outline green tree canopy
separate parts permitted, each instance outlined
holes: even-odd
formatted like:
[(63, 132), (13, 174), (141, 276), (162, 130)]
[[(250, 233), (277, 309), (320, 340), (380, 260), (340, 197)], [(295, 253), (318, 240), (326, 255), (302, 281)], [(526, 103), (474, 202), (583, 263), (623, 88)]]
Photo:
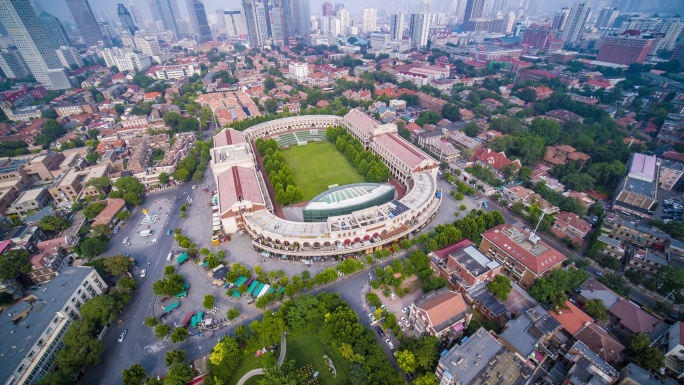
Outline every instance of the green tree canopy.
[(506, 300), (511, 290), (511, 285), (510, 280), (508, 277), (501, 275), (497, 275), (494, 280), (491, 281), (488, 286), (488, 290), (498, 299), (502, 301)]
[(69, 228), (71, 224), (68, 219), (64, 218), (60, 218), (55, 216), (45, 216), (39, 221), (38, 226), (41, 230), (51, 232), (60, 232)]
[(7, 279), (14, 278), (21, 274), (29, 272), (31, 269), (31, 265), (28, 258), (29, 254), (27, 250), (23, 249), (18, 250), (9, 250), (1, 254), (0, 255), (0, 279)]
[(586, 301), (585, 300), (583, 309), (588, 315), (595, 319), (599, 321), (604, 321), (608, 320), (608, 311), (606, 307), (601, 299), (590, 299)]
[(112, 256), (104, 259), (104, 266), (107, 272), (112, 275), (117, 276), (122, 275), (127, 272), (133, 267), (134, 263), (128, 257), (119, 254), (119, 255)]
[(92, 203), (87, 206), (83, 211), (84, 216), (88, 219), (93, 220), (106, 206), (106, 204), (99, 202), (95, 202), (97, 203)]
[(146, 371), (142, 365), (136, 363), (127, 369), (124, 369), (122, 373), (123, 377), (123, 385), (141, 385), (145, 379), (147, 375)]

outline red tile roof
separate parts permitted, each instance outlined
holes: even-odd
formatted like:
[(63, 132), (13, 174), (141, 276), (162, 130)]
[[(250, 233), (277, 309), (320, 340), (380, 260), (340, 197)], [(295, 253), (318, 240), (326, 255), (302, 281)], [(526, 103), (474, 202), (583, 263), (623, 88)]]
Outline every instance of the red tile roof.
[(473, 154), (474, 157), (481, 162), (488, 164), (492, 167), (498, 170), (510, 164), (514, 164), (520, 167), (521, 165), (519, 160), (512, 161), (506, 157), (505, 152), (496, 152), (490, 149), (486, 148), (481, 148), (476, 150)]
[(229, 128), (220, 132), (214, 136), (214, 147), (218, 148), (221, 147), (228, 146), (233, 144), (244, 143), (246, 142), (243, 132), (237, 131)]
[(586, 325), (594, 322), (594, 319), (585, 313), (572, 303), (569, 300), (564, 303), (565, 309), (552, 310), (548, 313), (559, 322), (563, 327), (567, 331), (571, 334), (574, 335), (582, 329)]

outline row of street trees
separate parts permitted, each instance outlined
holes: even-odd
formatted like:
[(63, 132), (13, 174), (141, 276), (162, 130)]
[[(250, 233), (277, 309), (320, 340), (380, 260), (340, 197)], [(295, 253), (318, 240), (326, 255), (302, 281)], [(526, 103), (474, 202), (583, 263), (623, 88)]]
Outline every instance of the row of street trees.
[(256, 146), (258, 151), (262, 157), (262, 162), (264, 167), (264, 171), (267, 173), (270, 184), (274, 190), (277, 203), (283, 206), (301, 201), (303, 198), (302, 192), (296, 184), (295, 180), (291, 172), (278, 148), (277, 142), (273, 139), (264, 140), (260, 138), (256, 140)]
[(385, 182), (389, 180), (390, 176), (389, 170), (380, 157), (374, 154), (370, 150), (365, 150), (359, 140), (355, 138), (343, 127), (331, 127), (326, 130), (326, 137), (332, 143), (334, 143), (336, 147), (358, 171), (369, 182)]

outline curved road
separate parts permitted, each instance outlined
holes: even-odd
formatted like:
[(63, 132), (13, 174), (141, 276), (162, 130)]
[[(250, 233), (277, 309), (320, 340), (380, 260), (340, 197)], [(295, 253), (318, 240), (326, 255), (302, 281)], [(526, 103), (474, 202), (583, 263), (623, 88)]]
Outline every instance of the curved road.
[[(264, 374), (264, 368), (258, 368), (260, 369), (255, 369), (248, 372), (237, 382), (237, 385), (243, 385), (246, 381), (255, 376)], [(286, 333), (284, 333), (281, 339), (281, 342), (279, 358), (277, 364), (280, 367), (284, 361), (286, 353)]]

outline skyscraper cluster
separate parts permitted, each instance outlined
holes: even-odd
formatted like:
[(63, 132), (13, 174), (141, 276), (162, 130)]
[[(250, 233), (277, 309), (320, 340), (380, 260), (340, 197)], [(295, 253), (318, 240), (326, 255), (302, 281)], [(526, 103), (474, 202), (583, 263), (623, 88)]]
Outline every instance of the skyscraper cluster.
[[(242, 0), (247, 32), (251, 46), (257, 48), (273, 44), (288, 44), (291, 38), (298, 36), (305, 36), (311, 33), (311, 25), (309, 5), (309, 0)], [(331, 17), (334, 13), (332, 2), (323, 5), (324, 13), (330, 11)]]

